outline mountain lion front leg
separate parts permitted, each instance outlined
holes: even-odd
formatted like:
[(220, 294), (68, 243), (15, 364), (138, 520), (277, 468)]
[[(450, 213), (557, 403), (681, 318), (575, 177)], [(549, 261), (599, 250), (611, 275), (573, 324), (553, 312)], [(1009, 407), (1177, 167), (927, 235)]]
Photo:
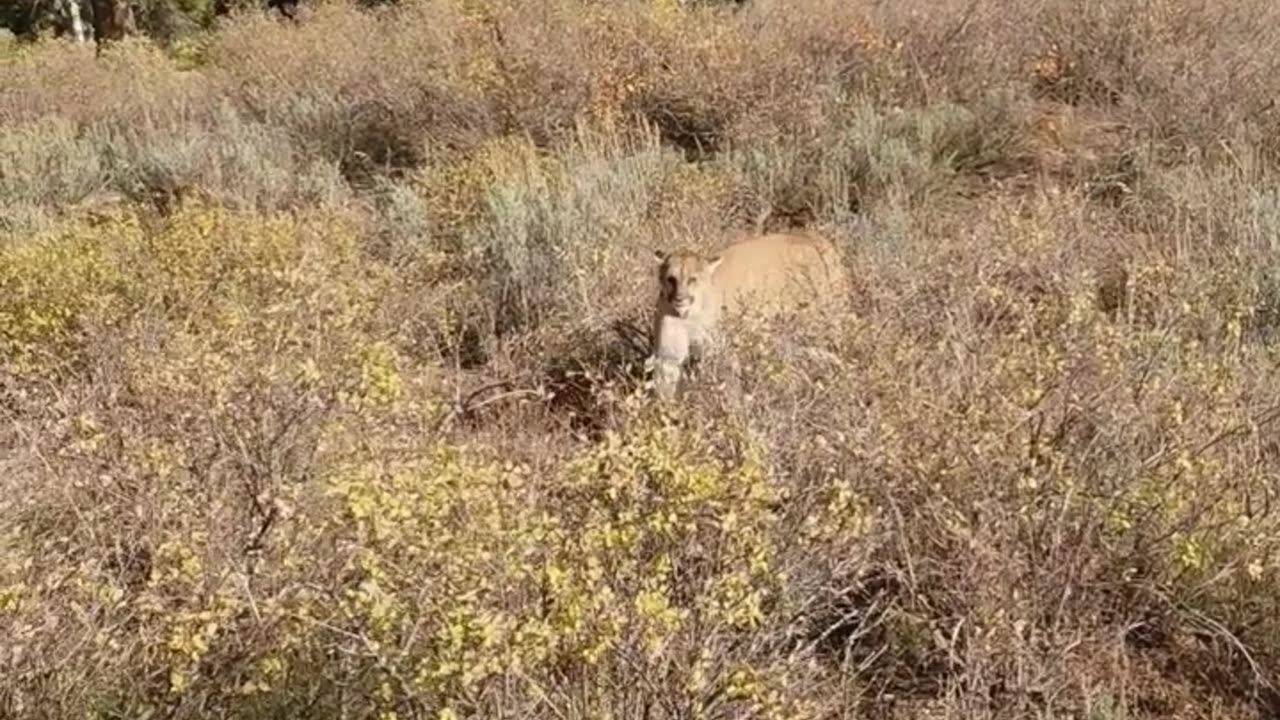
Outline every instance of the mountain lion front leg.
[(690, 355), (690, 335), (685, 323), (680, 319), (666, 314), (658, 314), (655, 318), (652, 354), (654, 385), (657, 394), (660, 398), (669, 399), (674, 397), (679, 383), (682, 367)]

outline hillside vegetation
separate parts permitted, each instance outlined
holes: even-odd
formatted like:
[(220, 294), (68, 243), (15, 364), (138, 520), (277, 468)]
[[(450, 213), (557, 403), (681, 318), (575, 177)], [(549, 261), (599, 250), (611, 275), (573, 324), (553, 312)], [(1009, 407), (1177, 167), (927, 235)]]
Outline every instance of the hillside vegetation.
[[(1276, 718), (1280, 706), (1280, 5), (1270, 0), (899, 0), (751, 0), (741, 5), (650, 0), (410, 0), (374, 10), (335, 0), (305, 6), (296, 22), (244, 11), (167, 43), (134, 37), (96, 50), (57, 40), (0, 43), (0, 717), (13, 718), (727, 719), (732, 718)], [(676, 407), (656, 404), (643, 389), (645, 323), (655, 292), (654, 249), (716, 247), (741, 230), (809, 227), (839, 240), (854, 282), (851, 314), (736, 334), (737, 368), (709, 364)]]

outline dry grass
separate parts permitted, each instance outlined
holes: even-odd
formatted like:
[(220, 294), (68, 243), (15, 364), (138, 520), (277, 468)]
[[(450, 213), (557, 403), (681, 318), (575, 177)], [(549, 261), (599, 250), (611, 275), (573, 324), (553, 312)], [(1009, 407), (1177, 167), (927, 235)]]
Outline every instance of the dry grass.
[[(766, 718), (938, 717), (1269, 718), (1280, 712), (1280, 520), (1277, 516), (1280, 306), (1277, 9), (1263, 0), (878, 3), (762, 0), (745, 3), (419, 0), (372, 12), (325, 2), (296, 24), (245, 14), (175, 48), (125, 42), (99, 57), (57, 42), (0, 47), (0, 609), (0, 714), (7, 717)], [(642, 351), (624, 329), (646, 324), (656, 248), (715, 245), (759, 220), (766, 228), (809, 225), (839, 240), (855, 281), (849, 316), (742, 329), (732, 343), (739, 363), (707, 366), (677, 408), (658, 408), (643, 391)]]

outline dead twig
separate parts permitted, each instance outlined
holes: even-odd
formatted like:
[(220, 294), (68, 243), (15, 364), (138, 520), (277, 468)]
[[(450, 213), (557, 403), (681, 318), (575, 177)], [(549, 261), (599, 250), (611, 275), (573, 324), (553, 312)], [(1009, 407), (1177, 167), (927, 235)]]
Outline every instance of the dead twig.
[[(538, 399), (547, 399), (547, 394), (543, 388), (517, 388), (512, 380), (500, 380), (485, 385), (472, 391), (452, 404), (452, 406), (437, 425), (436, 434), (446, 434), (457, 420), (472, 417), (481, 409), (507, 400), (530, 397)], [(488, 394), (498, 390), (503, 391), (496, 394)]]
[(647, 357), (650, 351), (650, 340), (649, 333), (639, 327), (635, 323), (625, 320), (617, 320), (612, 323), (612, 328), (625, 345), (638, 357), (642, 358)]

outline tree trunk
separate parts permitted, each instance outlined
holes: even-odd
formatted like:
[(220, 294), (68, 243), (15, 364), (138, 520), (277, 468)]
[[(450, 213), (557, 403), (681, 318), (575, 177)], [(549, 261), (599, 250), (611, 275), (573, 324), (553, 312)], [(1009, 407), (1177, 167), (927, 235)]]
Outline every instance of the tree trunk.
[(98, 43), (104, 43), (123, 39), (125, 35), (134, 31), (134, 22), (131, 7), (128, 0), (91, 0), (93, 15), (94, 35)]
[(62, 0), (61, 4), (63, 10), (69, 21), (73, 38), (78, 43), (83, 43), (88, 41), (88, 30), (85, 24), (82, 11), (81, 0)]

